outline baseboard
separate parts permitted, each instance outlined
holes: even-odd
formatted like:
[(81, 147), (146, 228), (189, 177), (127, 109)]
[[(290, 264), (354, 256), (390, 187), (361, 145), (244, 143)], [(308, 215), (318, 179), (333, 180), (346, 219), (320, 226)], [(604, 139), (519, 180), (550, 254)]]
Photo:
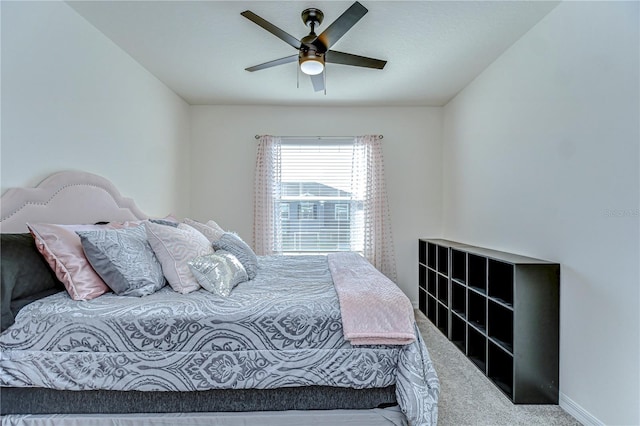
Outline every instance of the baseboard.
[(559, 406), (565, 411), (577, 420), (584, 426), (605, 426), (605, 424), (599, 420), (574, 401), (561, 392), (559, 395)]

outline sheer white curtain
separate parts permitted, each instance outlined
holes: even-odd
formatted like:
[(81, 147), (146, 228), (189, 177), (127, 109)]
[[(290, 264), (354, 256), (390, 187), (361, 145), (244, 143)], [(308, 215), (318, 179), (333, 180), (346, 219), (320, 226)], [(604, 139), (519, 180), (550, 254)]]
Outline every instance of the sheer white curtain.
[(253, 229), (254, 245), (254, 251), (259, 255), (269, 255), (281, 253), (282, 241), (281, 223), (278, 210), (275, 201), (280, 199), (281, 181), (281, 138), (272, 136), (262, 136), (258, 143), (254, 189), (254, 225)]
[(352, 196), (358, 200), (362, 200), (363, 227), (361, 232), (362, 250), (364, 257), (380, 271), (392, 280), (396, 281), (396, 269), (394, 245), (392, 236), (390, 216), (386, 190), (384, 165), (381, 141), (378, 136), (366, 135), (355, 138), (354, 145), (352, 176)]

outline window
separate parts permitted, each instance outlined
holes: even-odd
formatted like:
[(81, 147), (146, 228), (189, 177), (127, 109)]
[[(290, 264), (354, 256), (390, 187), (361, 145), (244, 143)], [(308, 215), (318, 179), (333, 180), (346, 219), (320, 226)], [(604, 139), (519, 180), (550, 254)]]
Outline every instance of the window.
[[(352, 196), (351, 189), (353, 154), (353, 139), (316, 142), (312, 141), (283, 141), (281, 145), (281, 163), (280, 205), (289, 204), (291, 209), (286, 222), (282, 221), (276, 228), (281, 234), (282, 252), (289, 254), (307, 254), (357, 250), (358, 244), (351, 240), (361, 233), (352, 232), (352, 227), (358, 227), (358, 223), (350, 220), (351, 203), (362, 206)], [(284, 219), (281, 209), (280, 219)]]

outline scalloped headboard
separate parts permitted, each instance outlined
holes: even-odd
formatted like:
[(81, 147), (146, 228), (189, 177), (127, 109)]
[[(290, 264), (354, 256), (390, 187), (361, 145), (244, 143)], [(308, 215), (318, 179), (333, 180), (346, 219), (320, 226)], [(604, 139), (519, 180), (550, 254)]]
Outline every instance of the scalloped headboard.
[(0, 233), (15, 233), (28, 232), (26, 222), (38, 222), (64, 224), (90, 224), (102, 221), (121, 221), (143, 219), (150, 217), (139, 209), (133, 200), (122, 196), (115, 186), (107, 179), (94, 174), (78, 171), (66, 171), (53, 174), (44, 180), (34, 188), (12, 188), (6, 191), (0, 199)]

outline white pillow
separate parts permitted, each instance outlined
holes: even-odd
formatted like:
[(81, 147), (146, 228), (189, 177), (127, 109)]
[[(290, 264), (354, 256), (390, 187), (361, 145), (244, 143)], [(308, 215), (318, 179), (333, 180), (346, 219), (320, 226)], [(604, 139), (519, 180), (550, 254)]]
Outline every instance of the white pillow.
[(225, 232), (217, 223), (210, 219), (206, 224), (198, 222), (188, 218), (184, 218), (184, 223), (194, 228), (200, 232), (212, 243), (219, 240)]
[(186, 224), (179, 224), (177, 228), (149, 222), (145, 222), (148, 241), (161, 264), (163, 273), (173, 290), (183, 294), (198, 290), (200, 286), (189, 268), (188, 262), (195, 257), (215, 253), (208, 239), (197, 230)]

